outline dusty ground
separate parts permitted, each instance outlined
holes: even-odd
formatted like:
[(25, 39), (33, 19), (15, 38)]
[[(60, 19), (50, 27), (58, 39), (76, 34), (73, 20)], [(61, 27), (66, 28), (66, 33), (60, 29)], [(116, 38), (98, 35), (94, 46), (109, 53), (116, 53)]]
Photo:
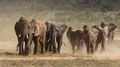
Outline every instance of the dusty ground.
[[(105, 52), (100, 53), (100, 49), (93, 55), (87, 55), (85, 50), (87, 49), (85, 47), (82, 52), (77, 53), (73, 55), (71, 49), (71, 47), (68, 42), (66, 47), (63, 45), (61, 50), (61, 54), (55, 54), (47, 53), (43, 55), (36, 55), (26, 56), (28, 57), (24, 56), (20, 56), (19, 57), (18, 52), (15, 51), (17, 42), (0, 42), (0, 67), (29, 67), (27, 66), (32, 67), (120, 67), (120, 52), (119, 54), (120, 48), (119, 50), (120, 46), (119, 38), (116, 38), (114, 42), (110, 45), (109, 46), (106, 42), (106, 48)], [(65, 41), (67, 42), (66, 39)]]

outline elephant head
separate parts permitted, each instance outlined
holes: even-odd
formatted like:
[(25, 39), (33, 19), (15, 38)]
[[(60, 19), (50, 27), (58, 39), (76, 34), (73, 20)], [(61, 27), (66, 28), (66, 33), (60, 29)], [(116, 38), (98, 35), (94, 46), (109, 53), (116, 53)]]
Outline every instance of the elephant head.
[(100, 28), (104, 28), (108, 25), (103, 22), (102, 21), (100, 25), (102, 27)]
[(54, 24), (54, 22), (47, 21), (45, 22), (46, 26), (48, 32), (50, 29), (51, 24)]
[(40, 27), (42, 26), (40, 26), (38, 21), (36, 19), (32, 19), (31, 23), (34, 29), (33, 31), (34, 35), (35, 36), (39, 36), (41, 32), (40, 30), (41, 28)]

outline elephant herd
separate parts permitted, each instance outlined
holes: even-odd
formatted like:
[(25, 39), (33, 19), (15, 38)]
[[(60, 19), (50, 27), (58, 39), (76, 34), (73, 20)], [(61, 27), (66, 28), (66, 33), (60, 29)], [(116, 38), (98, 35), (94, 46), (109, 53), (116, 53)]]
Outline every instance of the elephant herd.
[[(83, 26), (83, 30), (74, 30), (74, 32), (72, 27), (69, 27), (65, 24), (57, 24), (53, 22), (48, 21), (44, 21), (46, 22), (36, 19), (32, 19), (30, 20), (24, 17), (21, 17), (16, 23), (14, 27), (18, 42), (17, 46), (17, 50), (19, 50), (19, 55), (30, 55), (32, 53), (32, 49), (31, 46), (33, 45), (32, 42), (34, 43), (33, 54), (42, 54), (46, 52), (60, 53), (61, 48), (62, 44), (66, 45), (63, 41), (63, 36), (66, 30), (67, 30), (67, 32), (66, 34), (69, 41), (72, 47), (73, 53), (74, 53), (83, 49), (83, 45), (86, 45), (88, 55), (89, 54), (93, 54), (96, 50), (97, 52), (98, 45), (101, 44), (101, 51), (104, 51), (105, 49), (105, 42), (107, 37), (108, 39), (109, 44), (114, 38), (114, 30), (117, 28), (115, 24), (113, 23), (106, 23), (102, 22), (100, 26), (96, 25), (91, 26), (85, 25)], [(77, 47), (77, 48), (74, 47), (78, 46)], [(68, 27), (68, 31), (67, 29)], [(24, 44), (25, 42), (25, 46)]]

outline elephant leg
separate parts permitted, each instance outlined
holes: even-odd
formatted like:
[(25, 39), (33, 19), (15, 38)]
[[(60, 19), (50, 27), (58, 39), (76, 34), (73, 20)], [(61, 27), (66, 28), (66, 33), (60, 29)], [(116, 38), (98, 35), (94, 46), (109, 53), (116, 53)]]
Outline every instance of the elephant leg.
[(54, 37), (52, 41), (53, 43), (53, 52), (56, 53), (56, 48), (55, 37)]
[(111, 40), (111, 35), (109, 33), (108, 38), (108, 44), (110, 44)]
[(19, 47), (19, 43), (20, 39), (19, 35), (17, 35), (18, 44), (17, 45), (16, 51), (18, 51)]
[(61, 45), (62, 44), (58, 44), (58, 53), (60, 53)]
[(41, 48), (41, 53), (44, 54), (45, 42), (45, 38), (43, 37), (41, 42), (40, 40)]
[(62, 41), (58, 42), (58, 53), (60, 53), (62, 43), (60, 42)]
[(25, 53), (26, 55), (27, 47), (28, 39), (25, 38)]
[(114, 38), (114, 33), (112, 31), (111, 42), (112, 42)]
[(45, 35), (42, 39), (42, 50), (41, 48), (43, 54), (45, 51)]
[(90, 50), (89, 52), (90, 48), (89, 44), (85, 45), (87, 46), (87, 51), (88, 55), (90, 52)]
[(75, 53), (75, 46), (72, 46), (73, 54)]
[(19, 55), (23, 55), (23, 43), (25, 36), (23, 34), (20, 38), (18, 45), (19, 45)]
[(92, 43), (90, 47), (91, 47), (91, 52), (93, 55), (94, 51), (94, 48)]
[(49, 51), (53, 51), (53, 46), (51, 42), (50, 41), (49, 47), (48, 45)]
[(80, 44), (77, 44), (76, 52), (80, 51)]
[(37, 46), (38, 48), (37, 41), (37, 37), (33, 37), (34, 47), (34, 54), (37, 54)]
[(45, 52), (49, 51), (48, 50), (49, 44), (49, 40), (48, 42), (49, 38), (49, 37), (46, 33), (45, 42)]
[(19, 47), (19, 55), (22, 55), (22, 51), (21, 48), (22, 48), (20, 44)]
[(49, 51), (48, 50), (48, 43), (49, 42), (45, 41), (45, 52)]
[(42, 55), (44, 52), (43, 49), (44, 51), (43, 44), (40, 40), (41, 51)]
[(83, 41), (80, 41), (80, 51), (84, 50), (83, 49)]
[(105, 46), (105, 40), (102, 40), (101, 47), (101, 52), (105, 50), (104, 44)]
[(58, 48), (57, 49), (59, 54), (60, 52), (60, 51), (62, 43), (62, 36), (60, 36), (56, 38), (56, 40), (58, 44)]
[(27, 56), (28, 55), (31, 53), (31, 49), (32, 39), (32, 34), (28, 34), (28, 38), (27, 41), (25, 49), (26, 47), (26, 51), (25, 51)]
[(22, 54), (24, 54), (23, 42), (21, 46)]
[(100, 42), (96, 41), (95, 50), (96, 51), (97, 51), (99, 43)]

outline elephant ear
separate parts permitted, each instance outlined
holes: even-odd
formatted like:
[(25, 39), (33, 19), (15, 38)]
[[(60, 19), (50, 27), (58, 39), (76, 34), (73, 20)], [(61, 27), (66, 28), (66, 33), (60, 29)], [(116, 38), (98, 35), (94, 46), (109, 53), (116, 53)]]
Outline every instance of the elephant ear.
[(109, 29), (110, 31), (114, 31), (116, 29), (116, 25), (112, 23), (109, 24)]
[(66, 24), (62, 24), (60, 27), (60, 30), (62, 34), (66, 31), (67, 27), (67, 25)]
[(59, 31), (59, 27), (57, 26), (55, 26), (56, 31)]

